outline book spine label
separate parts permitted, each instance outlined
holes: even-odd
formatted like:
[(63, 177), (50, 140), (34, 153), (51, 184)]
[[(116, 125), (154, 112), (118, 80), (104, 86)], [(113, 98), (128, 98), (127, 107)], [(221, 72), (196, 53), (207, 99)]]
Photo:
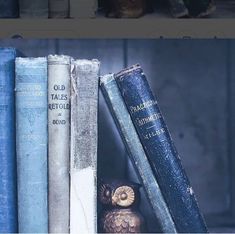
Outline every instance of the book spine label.
[(97, 129), (98, 90), (98, 76), (100, 63), (96, 60), (77, 60), (72, 63), (72, 78), (71, 83), (72, 83), (71, 106), (71, 180), (70, 213), (70, 231), (72, 234), (79, 233), (97, 233), (97, 177), (97, 146), (98, 142)]
[(0, 0), (0, 18), (17, 18), (19, 14), (18, 1), (16, 0)]
[(69, 174), (70, 142), (70, 57), (66, 56), (54, 56), (50, 55), (48, 58), (48, 122), (49, 144), (48, 166), (49, 170), (49, 233), (69, 233)]
[(139, 178), (144, 187), (146, 194), (151, 205), (154, 213), (160, 224), (162, 231), (166, 233), (175, 233), (176, 229), (173, 221), (167, 206), (161, 192), (157, 181), (153, 173), (144, 150), (127, 109), (121, 95), (113, 75), (109, 74), (101, 78), (101, 88), (107, 103), (122, 137), (126, 146), (127, 151)]
[(204, 221), (200, 213), (192, 188), (181, 164), (179, 156), (173, 143), (169, 132), (159, 108), (157, 101), (152, 92), (143, 71), (139, 65), (135, 65), (124, 70), (115, 75), (115, 77), (122, 95), (144, 148), (147, 156), (158, 182), (164, 198), (170, 211), (178, 232), (195, 232), (202, 233), (207, 231)]
[(15, 107), (14, 96), (15, 80), (15, 61), (16, 53), (15, 49), (7, 48), (3, 49), (0, 49), (0, 233), (17, 233), (17, 205), (16, 172), (16, 165), (15, 142)]
[(20, 12), (20, 17), (23, 18), (48, 18), (48, 0), (19, 0)]
[(28, 232), (33, 233), (48, 233), (48, 217), (47, 194), (47, 109), (47, 58), (16, 58), (16, 141), (17, 163), (18, 197), (18, 212), (19, 232), (26, 233)]
[(69, 16), (69, 0), (49, 0), (49, 18), (68, 18)]
[(70, 17), (73, 18), (91, 18), (95, 17), (95, 13), (96, 13), (98, 7), (98, 3), (97, 0), (70, 0)]

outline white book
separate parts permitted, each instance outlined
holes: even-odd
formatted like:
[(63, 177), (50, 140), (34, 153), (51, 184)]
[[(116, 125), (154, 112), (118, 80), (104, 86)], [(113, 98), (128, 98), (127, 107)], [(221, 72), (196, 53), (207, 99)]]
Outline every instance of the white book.
[(70, 169), (71, 178), (70, 213), (70, 233), (74, 234), (81, 233), (85, 234), (97, 232), (97, 148), (98, 140), (97, 127), (98, 93), (99, 68), (101, 64), (96, 60), (77, 60), (72, 62), (71, 97), (71, 171)]

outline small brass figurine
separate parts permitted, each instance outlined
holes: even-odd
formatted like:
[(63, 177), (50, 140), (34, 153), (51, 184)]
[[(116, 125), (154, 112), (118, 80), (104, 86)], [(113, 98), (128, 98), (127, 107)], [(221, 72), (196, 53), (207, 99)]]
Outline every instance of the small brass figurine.
[(116, 181), (105, 182), (100, 185), (99, 192), (99, 200), (103, 206), (103, 210), (99, 222), (100, 231), (106, 233), (138, 233), (145, 232), (144, 218), (143, 217), (138, 210), (138, 206), (140, 198), (140, 194), (139, 191), (140, 185), (132, 182), (127, 182), (114, 180)]
[(109, 17), (124, 18), (137, 18), (145, 14), (147, 5), (146, 4), (146, 0), (106, 0), (107, 7), (106, 11), (107, 13), (105, 14)]

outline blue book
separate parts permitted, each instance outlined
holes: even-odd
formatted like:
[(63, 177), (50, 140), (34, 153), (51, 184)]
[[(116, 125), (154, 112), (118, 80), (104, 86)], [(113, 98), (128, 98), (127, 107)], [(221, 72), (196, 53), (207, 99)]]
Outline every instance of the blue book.
[(144, 148), (153, 172), (159, 184), (163, 196), (176, 226), (177, 232), (183, 233), (184, 232), (191, 233), (195, 232), (199, 233), (203, 233), (207, 232), (207, 228), (200, 212), (198, 206), (194, 193), (181, 163), (180, 159), (160, 110), (156, 99), (152, 92), (142, 69), (138, 64), (123, 70), (115, 75), (115, 79), (119, 87), (122, 96), (125, 102), (137, 132)]
[(175, 233), (176, 231), (175, 225), (168, 208), (166, 203), (163, 197), (157, 181), (153, 173), (142, 145), (140, 141), (137, 133), (133, 124), (129, 113), (123, 100), (119, 90), (113, 74), (109, 74), (101, 77), (100, 82), (102, 92), (118, 128), (122, 137), (124, 143), (125, 143), (127, 151), (139, 178), (145, 190), (148, 199), (157, 220), (156, 220), (160, 225), (162, 231), (166, 233)]
[(25, 233), (29, 232), (34, 233), (48, 233), (48, 215), (47, 192), (47, 142), (48, 138), (47, 127), (47, 59), (43, 57), (44, 58), (16, 58), (16, 131), (16, 142), (17, 162), (18, 196), (18, 211), (19, 233)]
[(0, 0), (0, 18), (17, 18), (19, 15), (18, 0)]
[(16, 50), (12, 48), (0, 48), (0, 233), (13, 233), (17, 232), (17, 202), (16, 169), (15, 139), (15, 104), (14, 100), (15, 76), (15, 64)]

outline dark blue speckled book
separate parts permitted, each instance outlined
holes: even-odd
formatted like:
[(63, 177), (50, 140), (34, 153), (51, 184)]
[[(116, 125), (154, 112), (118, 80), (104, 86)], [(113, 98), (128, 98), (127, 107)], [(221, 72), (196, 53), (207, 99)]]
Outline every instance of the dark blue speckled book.
[(15, 142), (15, 103), (14, 99), (15, 77), (15, 64), (16, 50), (12, 48), (0, 48), (0, 233), (17, 233), (17, 204), (16, 165)]
[(124, 102), (119, 90), (113, 74), (108, 74), (100, 78), (100, 86), (107, 104), (115, 121), (117, 127), (120, 133), (129, 155), (140, 181), (142, 184), (147, 197), (152, 208), (153, 213), (158, 221), (161, 231), (168, 233), (176, 233), (176, 229), (168, 208), (166, 203), (163, 197), (157, 181), (155, 176), (153, 175), (151, 167), (137, 133), (133, 124), (129, 113)]
[(115, 79), (119, 87), (120, 92), (123, 98), (131, 117), (144, 149), (151, 166), (153, 172), (157, 180), (163, 196), (176, 226), (177, 232), (184, 233), (184, 232), (191, 233), (203, 233), (207, 232), (207, 228), (203, 218), (199, 210), (197, 202), (194, 193), (187, 176), (183, 168), (177, 151), (174, 145), (158, 105), (156, 98), (152, 92), (142, 68), (138, 65), (133, 66), (125, 69), (115, 75)]
[(0, 18), (17, 18), (19, 15), (18, 0), (0, 0)]

